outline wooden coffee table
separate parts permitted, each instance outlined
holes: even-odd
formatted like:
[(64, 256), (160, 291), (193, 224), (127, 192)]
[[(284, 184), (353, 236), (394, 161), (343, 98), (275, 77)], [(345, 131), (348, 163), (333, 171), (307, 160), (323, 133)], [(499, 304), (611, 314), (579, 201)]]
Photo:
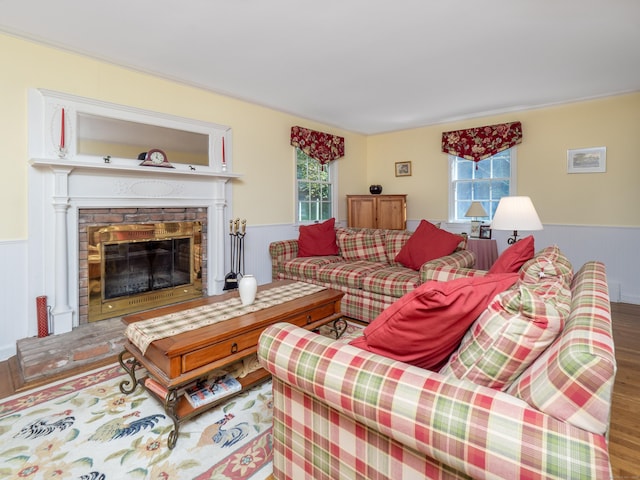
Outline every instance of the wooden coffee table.
[[(174, 421), (174, 429), (169, 435), (168, 446), (173, 449), (177, 441), (180, 423), (201, 413), (228, 399), (229, 396), (194, 409), (181, 393), (181, 389), (209, 376), (213, 371), (224, 368), (256, 353), (259, 336), (266, 327), (279, 322), (286, 322), (311, 330), (332, 322), (337, 338), (347, 326), (340, 312), (340, 303), (343, 293), (332, 289), (327, 289), (289, 301), (171, 337), (153, 341), (144, 354), (127, 339), (119, 358), (120, 365), (131, 377), (120, 382), (120, 390), (126, 394), (132, 393), (141, 384), (154, 396), (162, 401), (166, 412)], [(224, 294), (190, 301), (124, 317), (122, 321), (127, 324), (219, 302), (239, 296), (235, 291)], [(271, 376), (261, 368), (239, 379), (243, 391), (267, 380)], [(278, 281), (260, 287), (259, 291), (283, 285), (296, 283), (291, 281)], [(147, 388), (144, 382), (150, 377), (157, 382), (162, 390)], [(140, 378), (136, 378), (138, 366), (147, 370)], [(131, 354), (133, 360), (124, 360)]]

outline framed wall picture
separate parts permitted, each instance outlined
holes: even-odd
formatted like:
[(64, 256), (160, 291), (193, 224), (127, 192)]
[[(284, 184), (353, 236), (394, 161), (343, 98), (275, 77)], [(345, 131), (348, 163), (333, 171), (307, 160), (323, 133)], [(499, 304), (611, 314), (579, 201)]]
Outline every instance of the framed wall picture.
[(567, 169), (568, 173), (600, 173), (606, 171), (606, 147), (598, 147), (594, 148), (574, 149), (567, 150)]
[(491, 230), (490, 225), (480, 225), (479, 230), (479, 237), (483, 239), (491, 239)]
[(410, 160), (405, 162), (396, 162), (395, 165), (395, 175), (396, 177), (405, 176), (411, 176), (412, 174), (411, 164)]

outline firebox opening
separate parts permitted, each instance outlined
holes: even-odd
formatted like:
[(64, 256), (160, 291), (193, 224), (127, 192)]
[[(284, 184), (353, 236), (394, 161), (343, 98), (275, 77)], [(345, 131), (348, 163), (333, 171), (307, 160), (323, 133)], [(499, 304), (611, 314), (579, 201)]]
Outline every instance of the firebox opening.
[(202, 283), (202, 222), (169, 222), (164, 223), (92, 226), (88, 228), (89, 247), (89, 322), (100, 320), (203, 296)]

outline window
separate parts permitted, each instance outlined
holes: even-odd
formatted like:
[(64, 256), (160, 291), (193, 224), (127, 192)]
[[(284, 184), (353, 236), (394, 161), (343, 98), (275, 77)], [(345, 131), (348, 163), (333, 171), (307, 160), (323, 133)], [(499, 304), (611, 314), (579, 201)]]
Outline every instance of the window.
[(333, 217), (334, 193), (334, 170), (331, 163), (322, 165), (316, 160), (308, 156), (300, 149), (295, 147), (296, 159), (296, 218), (298, 223), (312, 223), (326, 220)]
[(449, 221), (454, 222), (470, 221), (471, 219), (464, 216), (472, 201), (480, 201), (489, 215), (489, 221), (492, 219), (501, 197), (515, 194), (515, 185), (516, 155), (515, 148), (511, 148), (476, 163), (453, 155), (449, 155), (450, 176), (449, 197)]

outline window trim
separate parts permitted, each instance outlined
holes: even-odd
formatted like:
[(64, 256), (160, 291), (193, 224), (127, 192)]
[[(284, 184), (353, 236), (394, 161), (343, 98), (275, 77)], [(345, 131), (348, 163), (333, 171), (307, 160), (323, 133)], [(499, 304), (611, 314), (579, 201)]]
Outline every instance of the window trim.
[[(293, 191), (294, 212), (293, 226), (310, 225), (317, 223), (321, 221), (299, 221), (299, 209), (297, 175), (297, 153), (296, 151), (299, 147), (292, 146), (293, 166)], [(337, 218), (338, 196), (337, 188), (338, 182), (338, 169), (334, 161), (327, 163), (323, 167), (329, 169), (331, 189), (331, 217)], [(308, 158), (317, 161), (311, 157)]]
[[(457, 157), (454, 155), (448, 154), (448, 222), (451, 223), (466, 224), (471, 222), (471, 220), (455, 220), (455, 203), (453, 183), (453, 171), (454, 161)], [(517, 195), (517, 147), (514, 146), (509, 149), (510, 153), (510, 168), (509, 196)]]

